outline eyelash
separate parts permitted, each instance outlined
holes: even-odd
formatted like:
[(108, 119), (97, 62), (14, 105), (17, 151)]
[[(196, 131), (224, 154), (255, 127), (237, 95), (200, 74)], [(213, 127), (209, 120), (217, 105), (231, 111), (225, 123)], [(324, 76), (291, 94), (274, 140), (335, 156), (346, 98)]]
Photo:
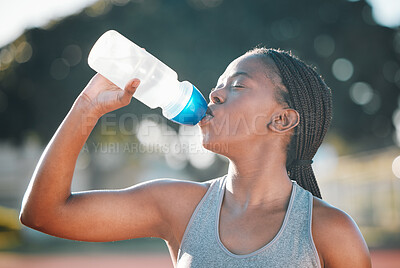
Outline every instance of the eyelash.
[[(244, 88), (244, 86), (239, 84), (235, 84), (237, 85), (233, 85), (232, 87), (237, 88)], [(217, 88), (213, 87), (210, 92), (210, 93), (216, 90), (216, 89)]]

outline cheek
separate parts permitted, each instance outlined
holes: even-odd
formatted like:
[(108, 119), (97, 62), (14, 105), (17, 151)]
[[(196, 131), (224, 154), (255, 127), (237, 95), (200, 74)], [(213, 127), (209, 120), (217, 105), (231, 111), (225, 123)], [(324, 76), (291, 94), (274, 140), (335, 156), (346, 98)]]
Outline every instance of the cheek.
[(221, 143), (232, 142), (235, 140), (243, 141), (247, 137), (257, 135), (263, 135), (266, 133), (269, 117), (261, 113), (256, 114), (250, 112), (248, 113), (232, 113), (226, 116), (217, 118), (217, 120), (212, 120), (209, 125), (205, 129), (204, 127), (202, 133), (203, 139), (203, 143), (213, 143), (217, 142)]
[(269, 115), (268, 117), (268, 112), (263, 109), (257, 109), (260, 107), (254, 106), (248, 109), (242, 113), (237, 115), (230, 123), (230, 131), (233, 135), (237, 135), (242, 137), (245, 136), (264, 135), (266, 132), (267, 126), (270, 120)]
[(270, 122), (270, 117), (265, 114), (260, 114), (256, 116), (255, 116), (253, 120), (253, 127), (252, 131), (254, 135), (265, 135), (268, 129), (268, 127), (267, 127)]
[(267, 111), (258, 109), (255, 109), (255, 107), (250, 107), (250, 109), (242, 110), (237, 109), (232, 112), (224, 114), (214, 118), (207, 127), (204, 128), (203, 135), (205, 140), (221, 140), (227, 138), (231, 139), (235, 137), (242, 140), (244, 136), (255, 135), (262, 135), (266, 133), (267, 126), (270, 121)]
[(246, 136), (265, 135), (268, 129), (267, 126), (270, 122), (271, 112), (268, 108), (274, 106), (266, 100), (264, 95), (256, 97), (254, 95), (243, 97), (233, 100), (231, 99), (229, 104), (225, 102), (224, 107), (221, 107), (218, 114), (207, 125), (202, 128), (203, 140), (203, 144), (214, 143), (223, 143), (232, 142), (235, 140), (241, 140), (246, 139)]

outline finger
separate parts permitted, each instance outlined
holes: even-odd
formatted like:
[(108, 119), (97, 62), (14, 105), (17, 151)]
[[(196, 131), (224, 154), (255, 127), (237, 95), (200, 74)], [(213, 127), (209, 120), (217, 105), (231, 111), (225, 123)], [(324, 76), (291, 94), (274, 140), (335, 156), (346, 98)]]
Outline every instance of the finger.
[(122, 101), (128, 103), (130, 103), (131, 100), (133, 95), (138, 87), (140, 83), (140, 80), (136, 78), (131, 80), (130, 80), (125, 87), (123, 96), (122, 97)]
[(138, 87), (140, 83), (140, 80), (137, 78), (135, 78), (131, 80), (126, 84), (124, 91), (129, 94), (131, 95), (135, 94), (134, 93)]

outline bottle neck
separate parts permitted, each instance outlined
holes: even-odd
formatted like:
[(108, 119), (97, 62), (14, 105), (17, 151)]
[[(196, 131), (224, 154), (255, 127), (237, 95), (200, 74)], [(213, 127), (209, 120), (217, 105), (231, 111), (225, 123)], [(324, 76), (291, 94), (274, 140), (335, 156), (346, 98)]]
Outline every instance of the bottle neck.
[(166, 118), (171, 119), (178, 115), (184, 108), (187, 104), (192, 94), (193, 86), (190, 82), (186, 81), (181, 82), (175, 81), (178, 83), (173, 83), (170, 89), (169, 95), (166, 99), (164, 103), (160, 105), (162, 109), (163, 114)]

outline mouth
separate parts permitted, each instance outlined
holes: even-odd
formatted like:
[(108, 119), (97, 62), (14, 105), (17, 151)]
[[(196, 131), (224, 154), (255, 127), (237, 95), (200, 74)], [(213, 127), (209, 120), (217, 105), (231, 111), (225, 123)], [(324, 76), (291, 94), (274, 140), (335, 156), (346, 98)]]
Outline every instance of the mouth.
[(199, 126), (201, 126), (205, 124), (211, 120), (213, 117), (214, 119), (214, 116), (212, 110), (208, 107), (206, 111), (206, 114), (205, 115), (199, 123)]

